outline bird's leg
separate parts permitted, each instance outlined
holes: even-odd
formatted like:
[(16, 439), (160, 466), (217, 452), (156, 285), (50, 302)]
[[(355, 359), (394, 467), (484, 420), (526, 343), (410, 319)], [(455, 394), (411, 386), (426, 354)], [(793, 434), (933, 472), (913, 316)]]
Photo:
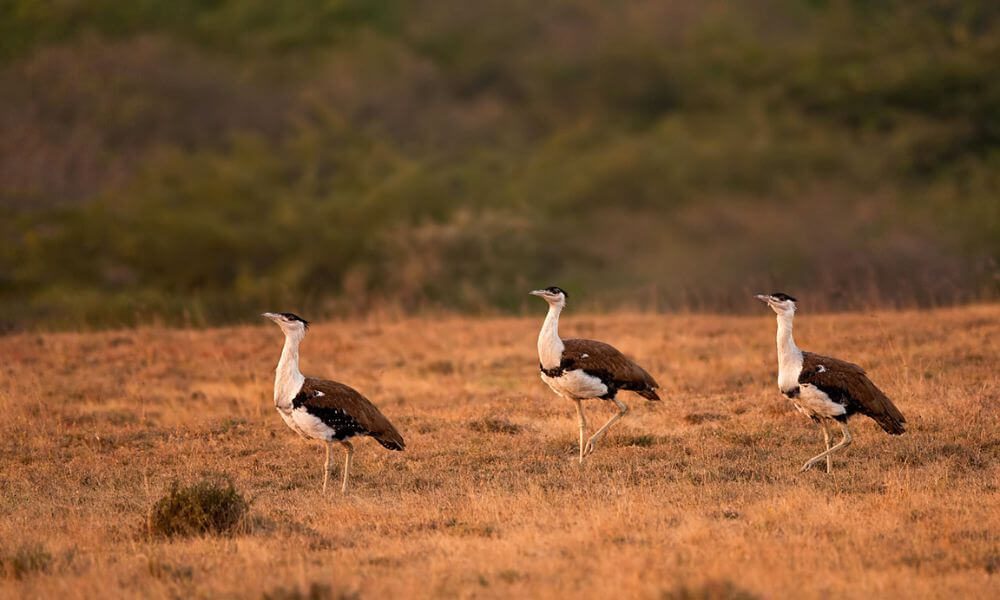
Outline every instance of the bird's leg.
[(842, 430), (843, 436), (842, 440), (831, 448), (807, 461), (802, 468), (801, 471), (805, 471), (811, 468), (817, 462), (850, 445), (852, 441), (852, 438), (847, 425), (846, 422), (839, 422), (840, 426)]
[(594, 451), (596, 442), (601, 440), (611, 426), (625, 415), (629, 411), (628, 406), (616, 398), (611, 398), (618, 408), (618, 412), (614, 415), (598, 430), (592, 435), (587, 443), (584, 455), (588, 455)]
[[(821, 418), (820, 423), (823, 431), (826, 451), (829, 451), (831, 447), (831, 435), (828, 428), (827, 420)], [(827, 473), (832, 473), (832, 456), (828, 454), (826, 457), (827, 469)]]
[(346, 453), (344, 469), (342, 487), (342, 494), (346, 494), (348, 482), (348, 474), (353, 461), (354, 447), (349, 441), (345, 440), (341, 441), (341, 443), (344, 447)]
[(581, 400), (575, 399), (579, 420), (579, 437), (580, 451), (579, 460), (582, 465), (585, 455), (585, 445), (586, 425), (586, 421)]
[(323, 485), (322, 489), (325, 494), (330, 472), (331, 457), (332, 449), (332, 442), (326, 442), (326, 457), (324, 466), (324, 470)]

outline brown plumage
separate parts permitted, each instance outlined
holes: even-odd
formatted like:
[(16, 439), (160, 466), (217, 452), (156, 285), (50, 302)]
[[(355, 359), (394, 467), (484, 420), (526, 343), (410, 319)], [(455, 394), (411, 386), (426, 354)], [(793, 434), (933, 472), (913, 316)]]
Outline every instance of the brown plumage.
[(803, 352), (803, 367), (798, 379), (800, 384), (811, 384), (822, 390), (834, 401), (845, 405), (848, 415), (859, 413), (872, 417), (887, 433), (898, 435), (904, 433), (906, 420), (900, 411), (885, 394), (868, 378), (864, 369), (853, 363), (808, 352)]
[(299, 347), (305, 336), (308, 322), (293, 313), (283, 312), (279, 313), (269, 312), (262, 315), (276, 323), (285, 335), (285, 341), (275, 373), (274, 399), (275, 407), (287, 425), (304, 438), (321, 440), (326, 445), (326, 460), (324, 466), (323, 489), (325, 493), (329, 479), (332, 449), (335, 442), (345, 449), (345, 457), (341, 492), (346, 493), (354, 449), (350, 439), (357, 436), (371, 436), (387, 449), (401, 451), (406, 447), (403, 438), (383, 414), (364, 396), (349, 386), (333, 381), (304, 377), (299, 368)]
[(561, 368), (565, 370), (579, 369), (598, 378), (609, 387), (609, 393), (613, 396), (615, 390), (620, 389), (632, 391), (649, 400), (654, 401), (660, 400), (655, 390), (660, 386), (650, 374), (611, 345), (599, 341), (584, 339), (567, 339), (563, 341), (565, 348), (562, 354)]
[[(550, 306), (538, 336), (537, 345), (541, 380), (555, 393), (575, 402), (578, 414), (580, 450), (579, 459), (581, 463), (590, 454), (612, 425), (625, 416), (629, 409), (627, 405), (615, 396), (621, 390), (633, 391), (649, 400), (660, 400), (657, 392), (658, 384), (650, 374), (609, 344), (589, 339), (561, 339), (558, 333), (559, 318), (569, 296), (560, 287), (553, 286), (544, 289), (534, 290), (530, 294), (543, 298)], [(597, 398), (614, 403), (619, 410), (587, 440), (586, 435), (587, 425), (582, 401)]]
[[(822, 429), (826, 450), (807, 460), (801, 470), (806, 471), (825, 459), (827, 473), (833, 472), (832, 456), (848, 447), (853, 442), (847, 419), (857, 412), (871, 417), (888, 433), (898, 435), (905, 432), (905, 417), (889, 399), (866, 375), (864, 369), (852, 363), (803, 351), (794, 343), (793, 322), (798, 307), (796, 298), (780, 292), (770, 294), (759, 294), (755, 297), (769, 306), (776, 315), (777, 330), (776, 343), (778, 354), (778, 389), (793, 402), (797, 410), (818, 422)], [(835, 422), (844, 436), (832, 446), (829, 426)]]
[[(350, 432), (354, 435), (366, 435), (372, 437), (387, 449), (401, 451), (405, 448), (405, 443), (401, 435), (379, 409), (360, 393), (347, 385), (332, 381), (307, 377), (298, 395), (293, 400), (294, 408), (302, 406), (325, 422), (329, 420), (339, 420), (338, 432)], [(346, 415), (346, 419), (339, 415)]]

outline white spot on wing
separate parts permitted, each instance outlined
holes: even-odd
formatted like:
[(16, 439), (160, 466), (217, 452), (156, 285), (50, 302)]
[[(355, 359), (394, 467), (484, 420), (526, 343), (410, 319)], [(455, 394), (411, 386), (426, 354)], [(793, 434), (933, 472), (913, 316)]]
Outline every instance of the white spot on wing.
[(826, 369), (824, 365), (818, 365), (818, 369), (817, 372), (820, 373), (826, 372), (827, 369)]
[(322, 397), (326, 395), (321, 391), (318, 391), (318, 389), (315, 393), (315, 397)]
[(585, 353), (581, 355), (581, 358), (588, 358), (589, 356), (589, 354)]

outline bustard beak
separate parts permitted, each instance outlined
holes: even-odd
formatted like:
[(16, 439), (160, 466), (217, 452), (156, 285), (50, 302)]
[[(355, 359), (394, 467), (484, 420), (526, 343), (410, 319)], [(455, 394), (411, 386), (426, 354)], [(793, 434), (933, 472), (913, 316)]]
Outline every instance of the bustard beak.
[(756, 297), (755, 298), (765, 303), (770, 304), (771, 300), (771, 298), (769, 295), (759, 294), (754, 296)]
[(277, 314), (268, 312), (266, 312), (261, 314), (262, 317), (272, 320), (272, 321), (276, 319), (278, 316)]
[(534, 290), (530, 292), (530, 295), (538, 296), (540, 297), (544, 297), (548, 294), (546, 290)]

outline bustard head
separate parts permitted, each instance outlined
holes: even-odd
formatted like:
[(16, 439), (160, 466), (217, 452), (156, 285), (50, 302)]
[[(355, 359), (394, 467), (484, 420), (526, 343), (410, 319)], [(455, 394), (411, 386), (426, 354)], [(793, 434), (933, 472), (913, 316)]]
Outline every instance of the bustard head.
[(286, 335), (291, 334), (295, 334), (304, 335), (305, 331), (309, 327), (309, 322), (291, 312), (275, 313), (268, 312), (260, 315), (277, 323), (282, 330)]
[(544, 299), (551, 305), (557, 305), (561, 307), (565, 306), (568, 295), (565, 291), (555, 285), (544, 289), (535, 290), (529, 293), (532, 295), (538, 296)]
[(776, 314), (780, 315), (793, 315), (797, 307), (795, 298), (781, 292), (775, 292), (771, 294), (761, 294), (754, 296), (759, 300), (769, 305)]

